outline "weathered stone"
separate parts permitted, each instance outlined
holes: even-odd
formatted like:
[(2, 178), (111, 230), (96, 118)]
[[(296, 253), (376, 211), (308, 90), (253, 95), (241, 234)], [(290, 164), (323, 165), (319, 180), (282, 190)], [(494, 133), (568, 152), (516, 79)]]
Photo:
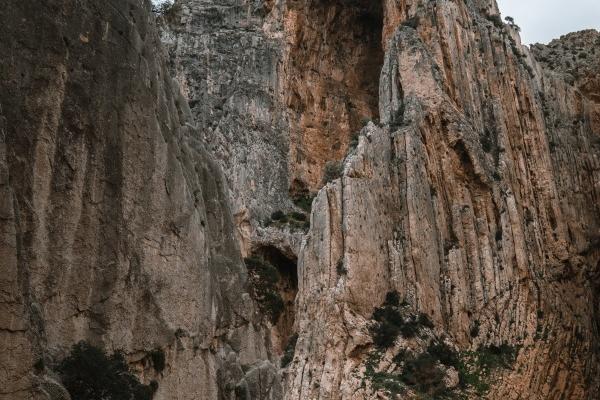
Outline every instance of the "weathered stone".
[[(48, 369), (54, 368), (76, 342), (85, 340), (110, 350), (122, 349), (143, 381), (158, 380), (156, 399), (206, 399), (229, 398), (224, 388), (237, 383), (243, 376), (231, 375), (232, 381), (214, 379), (244, 365), (258, 364), (272, 375), (278, 372), (271, 363), (267, 332), (245, 288), (246, 274), (234, 232), (234, 226), (221, 171), (207, 151), (190, 118), (190, 110), (168, 72), (148, 3), (135, 0), (112, 2), (57, 0), (37, 3), (10, 0), (0, 10), (2, 43), (0, 102), (1, 127), (0, 154), (0, 336), (1, 350), (0, 398), (8, 400), (48, 398), (48, 379), (36, 377), (34, 364), (44, 358)], [(160, 348), (166, 355), (166, 369), (159, 374), (144, 362), (149, 351)], [(256, 390), (266, 393), (270, 389), (261, 381)]]

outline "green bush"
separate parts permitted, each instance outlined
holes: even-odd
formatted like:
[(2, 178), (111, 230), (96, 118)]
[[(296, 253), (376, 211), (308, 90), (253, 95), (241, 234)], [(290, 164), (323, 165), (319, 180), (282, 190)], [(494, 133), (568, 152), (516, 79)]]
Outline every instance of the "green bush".
[(445, 372), (438, 366), (437, 359), (429, 353), (425, 352), (415, 358), (406, 362), (401, 375), (401, 380), (409, 386), (420, 392), (437, 398), (448, 393), (448, 389), (444, 382)]
[(417, 323), (422, 326), (432, 329), (434, 328), (434, 324), (433, 323), (427, 314), (421, 312), (418, 315)]
[(499, 345), (501, 346), (493, 345), (485, 346), (480, 348), (474, 352), (466, 352), (461, 354), (460, 362), (457, 367), (459, 373), (460, 385), (464, 388), (471, 387), (478, 395), (483, 396), (489, 389), (488, 379), (492, 371), (500, 368), (507, 369), (511, 368), (515, 361), (517, 352), (514, 347), (506, 344)]
[(485, 346), (479, 349), (478, 353), (478, 362), (481, 367), (488, 369), (492, 369), (503, 368), (507, 369), (512, 367), (516, 359), (516, 352), (514, 347), (506, 344), (499, 345), (501, 346), (493, 345)]
[(284, 368), (288, 366), (290, 364), (294, 357), (295, 353), (295, 349), (297, 342), (298, 338), (298, 334), (295, 334), (291, 336), (285, 349), (281, 361), (281, 367)]
[(343, 172), (343, 163), (340, 161), (329, 161), (324, 165), (322, 184), (326, 184), (332, 181), (341, 177)]
[(375, 345), (380, 348), (384, 349), (392, 346), (400, 333), (404, 325), (403, 316), (398, 308), (399, 302), (399, 296), (397, 292), (387, 292), (386, 298), (382, 306), (375, 309), (372, 316), (375, 322), (371, 328), (371, 332)]
[(504, 24), (500, 16), (496, 14), (497, 15), (489, 15), (485, 17), (490, 21), (498, 28), (504, 28)]
[(312, 207), (312, 203), (315, 196), (314, 195), (302, 194), (304, 195), (299, 195), (294, 198), (293, 201), (296, 206), (300, 208), (306, 212), (310, 213)]
[(298, 212), (292, 212), (291, 214), (290, 212), (290, 217), (295, 220), (303, 222), (307, 220), (307, 218), (306, 214)]
[(419, 333), (419, 329), (420, 327), (416, 319), (417, 318), (412, 318), (407, 321), (401, 326), (400, 331), (401, 335), (405, 338), (411, 338), (415, 337)]
[(458, 354), (446, 344), (442, 342), (440, 343), (433, 342), (427, 347), (427, 352), (442, 363), (444, 365), (457, 368), (460, 364), (460, 360)]
[(286, 217), (284, 213), (281, 211), (280, 210), (273, 212), (271, 215), (271, 219), (275, 221), (281, 221), (285, 219)]
[(308, 229), (310, 226), (310, 222), (305, 214), (300, 212), (292, 212), (286, 215), (283, 211), (276, 211), (271, 214), (270, 220), (269, 218), (264, 226), (270, 226), (273, 224), (281, 225), (286, 224), (294, 228), (303, 229)]
[(165, 362), (165, 355), (163, 350), (159, 348), (159, 349), (154, 350), (150, 353), (150, 357), (152, 361), (153, 368), (159, 373), (163, 371), (165, 367), (166, 363)]
[(400, 306), (400, 296), (398, 292), (396, 291), (391, 291), (386, 294), (384, 305), (397, 307)]
[(470, 336), (473, 338), (475, 338), (479, 336), (480, 330), (480, 324), (478, 320), (475, 320), (473, 324), (470, 329)]
[(36, 374), (42, 373), (45, 369), (45, 364), (43, 358), (39, 358), (34, 364), (33, 366)]
[(381, 349), (388, 348), (393, 345), (398, 336), (401, 335), (405, 338), (413, 338), (418, 334), (423, 326), (433, 328), (433, 324), (427, 315), (421, 312), (417, 315), (413, 315), (409, 318), (405, 318), (402, 313), (400, 308), (410, 305), (405, 301), (401, 302), (399, 294), (395, 291), (391, 291), (386, 294), (386, 298), (382, 306), (375, 309), (371, 318), (376, 321), (371, 327), (371, 332), (375, 345)]
[(372, 386), (376, 390), (383, 390), (385, 391), (394, 398), (398, 395), (404, 394), (406, 392), (406, 388), (401, 379), (398, 375), (390, 373), (384, 372), (375, 372), (371, 377)]
[(63, 360), (58, 368), (63, 384), (73, 399), (80, 400), (151, 400), (157, 387), (156, 381), (150, 385), (142, 385), (136, 376), (132, 374), (121, 351), (109, 356), (101, 349), (84, 342), (80, 342), (72, 347), (70, 355)]
[(274, 266), (267, 262), (257, 258), (252, 257), (244, 259), (248, 270), (250, 284), (250, 294), (257, 302), (262, 312), (270, 317), (270, 319), (275, 325), (283, 311), (285, 306), (277, 287), (280, 277), (278, 270)]

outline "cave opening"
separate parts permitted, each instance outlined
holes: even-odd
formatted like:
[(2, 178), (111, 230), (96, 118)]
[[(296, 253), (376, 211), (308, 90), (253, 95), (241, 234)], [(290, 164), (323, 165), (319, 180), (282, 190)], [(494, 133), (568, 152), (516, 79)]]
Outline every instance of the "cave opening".
[[(260, 263), (268, 268), (273, 268), (277, 271), (273, 276), (272, 285), (270, 289), (273, 292), (265, 297), (269, 298), (278, 297), (276, 301), (271, 300), (265, 304), (263, 301), (263, 309), (270, 318), (273, 327), (272, 332), (273, 346), (277, 352), (281, 353), (294, 333), (295, 314), (295, 301), (298, 290), (297, 260), (295, 256), (285, 254), (273, 246), (263, 246), (253, 251), (252, 256), (253, 262), (246, 262), (251, 280), (257, 278), (251, 263)], [(258, 298), (265, 298), (264, 294), (258, 294)]]
[(292, 132), (290, 155), (291, 168), (291, 182), (296, 182), (289, 190), (294, 196), (296, 188), (307, 188), (312, 192), (317, 191), (322, 183), (324, 165), (330, 161), (341, 161), (346, 155), (351, 143), (368, 120), (377, 120), (379, 116), (379, 78), (384, 59), (382, 40), (384, 21), (383, 0), (313, 0), (309, 1), (291, 1), (288, 6), (288, 53), (284, 78), (287, 85), (285, 92), (287, 107), (291, 110)]

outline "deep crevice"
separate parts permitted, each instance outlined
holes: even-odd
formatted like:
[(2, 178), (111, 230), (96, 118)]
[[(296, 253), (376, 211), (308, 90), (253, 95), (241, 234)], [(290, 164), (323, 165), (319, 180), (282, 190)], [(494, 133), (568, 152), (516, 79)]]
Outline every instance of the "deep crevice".
[(287, 12), (290, 23), (288, 50), (285, 81), (286, 85), (285, 96), (286, 104), (292, 112), (292, 136), (290, 154), (292, 181), (297, 183), (290, 189), (293, 196), (298, 187), (308, 187), (312, 193), (319, 188), (325, 162), (344, 159), (353, 135), (360, 130), (367, 120), (378, 119), (379, 79), (384, 57), (382, 44), (383, 20), (383, 6), (381, 0), (314, 0), (310, 1), (290, 1)]
[(295, 258), (286, 256), (279, 250), (272, 246), (263, 246), (253, 252), (252, 257), (275, 267), (278, 273), (278, 280), (275, 286), (277, 292), (283, 302), (283, 308), (276, 319), (272, 321), (273, 325), (274, 341), (275, 349), (280, 353), (282, 352), (290, 338), (294, 334), (295, 310), (295, 300), (298, 289), (297, 261)]

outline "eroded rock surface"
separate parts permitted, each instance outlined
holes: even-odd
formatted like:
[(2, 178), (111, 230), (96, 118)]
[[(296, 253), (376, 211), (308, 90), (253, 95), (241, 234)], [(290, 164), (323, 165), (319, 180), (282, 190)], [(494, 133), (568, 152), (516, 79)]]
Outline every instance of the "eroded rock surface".
[(600, 79), (597, 74), (600, 69), (600, 32), (593, 30), (587, 30), (583, 31), (571, 33), (554, 40), (547, 45), (539, 44), (533, 45), (531, 49), (536, 59), (548, 70), (557, 72), (566, 75), (564, 79), (573, 84), (583, 93), (588, 97), (597, 102), (600, 102)]
[[(63, 398), (50, 372), (75, 343), (83, 339), (110, 351), (121, 348), (143, 381), (158, 380), (156, 399), (227, 399), (245, 391), (255, 398), (280, 398), (277, 371), (270, 361), (269, 337), (245, 288), (246, 273), (234, 232), (234, 225), (222, 174), (193, 125), (188, 104), (167, 71), (149, 2), (134, 0), (107, 2), (59, 0), (32, 3), (14, 0), (3, 4), (0, 14), (2, 43), (0, 103), (0, 252), (0, 397), (5, 400)], [(148, 353), (158, 348), (165, 352), (166, 368), (159, 373), (149, 366)]]
[[(158, 21), (167, 59), (165, 63), (148, 4), (135, 0), (101, 2), (53, 0), (41, 6), (12, 0), (0, 11), (2, 42), (0, 113), (0, 285), (2, 361), (0, 399), (65, 398), (64, 389), (52, 369), (74, 342), (84, 339), (110, 350), (122, 348), (142, 381), (158, 380), (156, 399), (367, 399), (446, 395), (498, 399), (596, 399), (600, 394), (600, 114), (595, 30), (572, 34), (547, 46), (523, 47), (515, 27), (502, 23), (495, 1), (355, 0), (180, 0)], [(159, 347), (166, 355), (166, 369), (160, 373), (152, 369), (148, 354)], [(270, 290), (265, 294), (247, 286), (257, 282)], [(341, 162), (340, 178), (331, 163)]]
[[(377, 353), (369, 329), (374, 308), (383, 304), (386, 293), (396, 290), (415, 311), (428, 314), (438, 332), (451, 338), (460, 348), (475, 350), (483, 346), (507, 344), (519, 349), (515, 365), (492, 380), (488, 398), (539, 399), (554, 398), (591, 399), (598, 395), (598, 293), (600, 213), (599, 190), (598, 107), (558, 76), (544, 72), (520, 45), (516, 31), (498, 20), (495, 5), (472, 2), (412, 2), (401, 2), (400, 25), (388, 40), (380, 85), (380, 126), (371, 124), (363, 130), (357, 150), (345, 160), (343, 177), (321, 190), (313, 207), (310, 231), (300, 255), (297, 313), (299, 336), (295, 359), (288, 373), (287, 398), (357, 399), (372, 398), (391, 392), (384, 379), (401, 381), (400, 366), (391, 359), (399, 350), (420, 348), (422, 338), (400, 339), (382, 354), (377, 375), (369, 374), (369, 358)], [(403, 393), (409, 397), (417, 391), (410, 388)], [(482, 395), (466, 391), (473, 398)]]

